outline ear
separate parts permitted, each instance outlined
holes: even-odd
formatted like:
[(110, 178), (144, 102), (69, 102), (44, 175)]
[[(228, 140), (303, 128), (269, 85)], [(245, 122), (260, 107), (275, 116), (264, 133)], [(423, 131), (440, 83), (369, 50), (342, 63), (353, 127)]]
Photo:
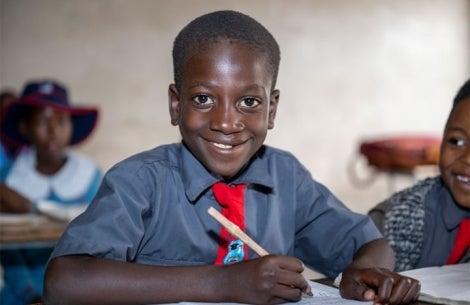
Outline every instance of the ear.
[(171, 124), (176, 127), (179, 123), (180, 112), (179, 105), (179, 94), (177, 89), (176, 88), (175, 84), (170, 84), (168, 91), (169, 111), (170, 112)]
[(274, 122), (276, 114), (280, 96), (280, 91), (276, 89), (271, 92), (270, 98), (268, 118), (268, 129), (273, 129), (274, 127)]

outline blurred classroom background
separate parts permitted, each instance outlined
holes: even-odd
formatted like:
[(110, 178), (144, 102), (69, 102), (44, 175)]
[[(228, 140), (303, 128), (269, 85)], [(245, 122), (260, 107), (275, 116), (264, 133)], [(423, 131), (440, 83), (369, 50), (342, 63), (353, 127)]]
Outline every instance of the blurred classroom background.
[[(267, 143), (293, 152), (307, 167), (316, 179), (326, 185), (354, 211), (364, 212), (389, 195), (393, 188), (401, 188), (413, 182), (410, 175), (377, 174), (369, 183), (357, 183), (350, 173), (352, 168), (356, 178), (363, 182), (369, 178), (373, 169), (358, 151), (359, 145), (364, 140), (403, 135), (440, 137), (454, 96), (459, 87), (470, 75), (470, 0), (274, 0), (270, 1), (184, 0), (161, 1), (153, 0), (0, 0), (0, 89), (12, 88), (19, 91), (28, 79), (55, 78), (67, 84), (72, 102), (82, 104), (98, 104), (102, 112), (99, 127), (90, 140), (78, 148), (92, 157), (106, 170), (115, 163), (135, 153), (165, 143), (179, 141), (178, 129), (170, 124), (167, 101), (168, 84), (172, 82), (171, 50), (174, 37), (183, 25), (203, 13), (221, 9), (235, 9), (252, 16), (265, 25), (274, 35), (281, 47), (281, 64), (277, 87), (282, 92), (275, 128), (269, 132)], [(419, 175), (435, 175), (435, 168), (425, 168)]]

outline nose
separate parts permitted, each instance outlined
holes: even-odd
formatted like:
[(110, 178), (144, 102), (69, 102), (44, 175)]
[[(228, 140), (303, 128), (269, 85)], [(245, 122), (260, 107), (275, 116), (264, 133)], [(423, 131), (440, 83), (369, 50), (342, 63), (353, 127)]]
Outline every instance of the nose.
[(51, 137), (56, 137), (59, 131), (59, 125), (53, 120), (48, 120), (47, 125), (47, 134)]
[(63, 134), (65, 131), (63, 122), (59, 120), (53, 119), (48, 119), (46, 125), (45, 132), (49, 140), (54, 140), (59, 138), (63, 136)]
[(225, 134), (229, 134), (241, 131), (244, 127), (242, 119), (242, 115), (233, 103), (227, 102), (223, 102), (217, 104), (211, 112), (211, 129), (217, 131), (221, 132)]

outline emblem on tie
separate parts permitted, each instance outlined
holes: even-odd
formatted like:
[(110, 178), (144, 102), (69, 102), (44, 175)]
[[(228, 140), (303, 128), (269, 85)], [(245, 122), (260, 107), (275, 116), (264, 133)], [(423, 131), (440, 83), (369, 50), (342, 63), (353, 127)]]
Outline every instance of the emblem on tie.
[(229, 243), (228, 248), (228, 252), (224, 259), (224, 264), (230, 264), (242, 261), (244, 257), (244, 243), (240, 240), (234, 240)]

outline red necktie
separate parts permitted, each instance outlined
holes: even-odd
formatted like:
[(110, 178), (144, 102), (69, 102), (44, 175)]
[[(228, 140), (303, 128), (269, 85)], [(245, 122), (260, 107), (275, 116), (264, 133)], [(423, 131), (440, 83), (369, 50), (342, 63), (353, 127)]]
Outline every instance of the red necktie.
[(455, 264), (459, 262), (470, 246), (470, 219), (465, 219), (461, 221), (456, 237), (453, 248), (447, 261), (446, 264)]
[[(216, 200), (222, 207), (221, 213), (228, 219), (239, 227), (243, 231), (245, 231), (245, 221), (244, 198), (244, 192), (246, 185), (245, 183), (232, 186), (225, 184), (221, 182), (217, 182), (211, 187)], [(231, 235), (224, 227), (221, 228), (219, 244), (215, 264), (218, 265), (224, 264), (224, 260), (229, 252), (229, 244), (237, 239)], [(241, 248), (236, 249), (236, 244), (230, 248), (233, 250), (231, 254), (236, 254), (238, 249), (238, 254), (243, 249), (242, 258), (240, 259), (247, 259), (248, 257), (247, 246), (245, 245)]]

